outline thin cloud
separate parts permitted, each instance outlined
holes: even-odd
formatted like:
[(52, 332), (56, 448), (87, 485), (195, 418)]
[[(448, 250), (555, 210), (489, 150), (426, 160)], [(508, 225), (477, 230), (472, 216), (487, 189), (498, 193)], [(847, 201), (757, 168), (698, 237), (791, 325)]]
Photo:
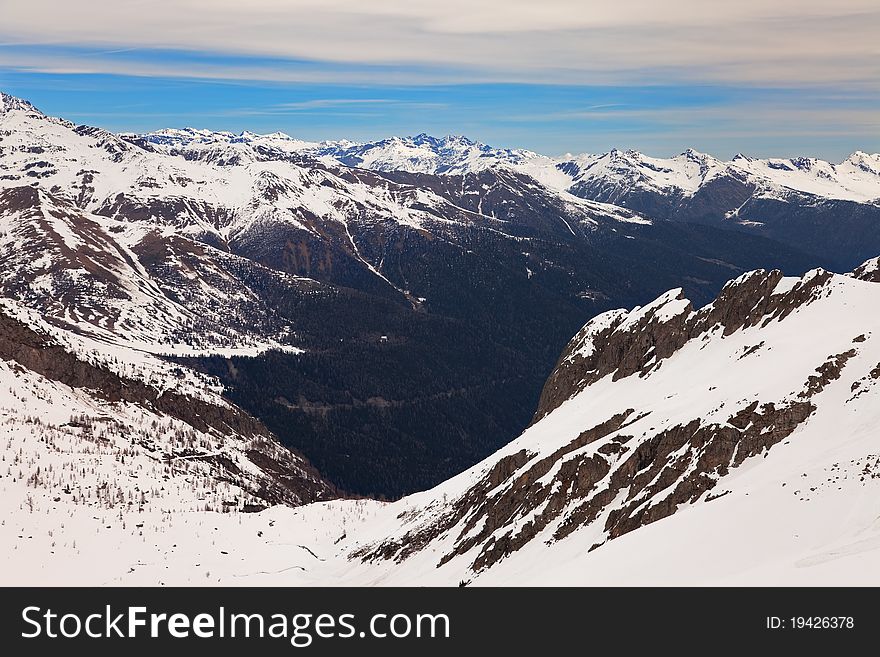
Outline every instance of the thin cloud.
[[(603, 0), (584, 4), (583, 0), (453, 0), (403, 3), (398, 0), (252, 0), (132, 0), (125, 2), (42, 0), (39, 13), (22, 0), (5, 1), (0, 39), (9, 43), (115, 49), (144, 48), (141, 61), (131, 57), (92, 61), (88, 68), (95, 72), (137, 72), (160, 63), (181, 69), (181, 75), (238, 77), (246, 67), (239, 61), (196, 69), (187, 60), (157, 62), (151, 51), (179, 50), (239, 57), (273, 57), (279, 61), (256, 70), (261, 79), (287, 81), (293, 76), (284, 60), (334, 64), (344, 68), (296, 72), (314, 79), (355, 81), (365, 65), (387, 67), (369, 72), (370, 79), (424, 84), (459, 70), (463, 79), (581, 84), (672, 81), (765, 84), (843, 84), (880, 85), (880, 8), (875, 0), (775, 0), (741, 0), (731, 3), (679, 0), (671, 4), (648, 0)], [(51, 61), (32, 65), (54, 70), (64, 68), (65, 55), (46, 53)]]
[(274, 107), (289, 110), (302, 110), (326, 108), (331, 107), (343, 107), (361, 105), (378, 105), (399, 104), (400, 100), (392, 99), (377, 98), (363, 99), (344, 98), (342, 99), (314, 99), (306, 101), (283, 103), (275, 105)]
[(362, 116), (371, 116), (369, 109), (374, 108), (378, 111), (382, 111), (394, 109), (441, 109), (449, 106), (444, 103), (422, 102), (415, 102), (393, 99), (313, 99), (305, 101), (283, 103), (260, 107), (234, 108), (213, 114), (217, 116), (270, 116), (308, 114)]

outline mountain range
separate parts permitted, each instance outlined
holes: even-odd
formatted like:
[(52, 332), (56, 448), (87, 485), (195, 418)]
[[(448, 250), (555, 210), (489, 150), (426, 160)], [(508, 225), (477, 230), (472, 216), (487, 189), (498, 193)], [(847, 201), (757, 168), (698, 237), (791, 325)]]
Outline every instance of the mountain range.
[[(455, 175), (468, 175), (488, 169), (506, 168), (529, 176), (549, 188), (585, 199), (626, 207), (656, 219), (709, 224), (770, 237), (815, 255), (836, 259), (842, 266), (852, 267), (877, 252), (878, 244), (874, 226), (880, 201), (880, 155), (857, 151), (838, 164), (810, 157), (760, 159), (738, 154), (728, 162), (692, 149), (670, 158), (654, 158), (632, 150), (550, 157), (521, 149), (498, 149), (458, 136), (436, 138), (425, 134), (366, 143), (334, 141), (316, 143), (296, 140), (280, 132), (270, 135), (220, 133), (188, 129), (161, 131), (131, 138), (165, 152), (195, 159), (246, 160), (254, 150), (272, 156), (282, 153), (302, 153), (324, 162), (379, 171)], [(839, 227), (835, 239), (829, 242), (825, 233), (829, 221)]]
[[(0, 100), (0, 343), (5, 426), (4, 523), (21, 531), (8, 535), (7, 564), (28, 578), (95, 581), (95, 554), (115, 549), (100, 582), (468, 583), (563, 582), (574, 569), (585, 582), (663, 578), (640, 553), (655, 544), (671, 565), (697, 560), (687, 577), (698, 584), (744, 573), (758, 581), (779, 561), (779, 579), (851, 577), (875, 545), (869, 501), (876, 476), (872, 409), (880, 357), (873, 346), (880, 237), (880, 156), (857, 153), (837, 165), (813, 159), (717, 159), (692, 151), (664, 160), (629, 151), (551, 158), (523, 150), (495, 149), (458, 136), (396, 138), (370, 143), (301, 141), (287, 136), (185, 129), (122, 135), (44, 115), (28, 102), (2, 93)], [(725, 538), (714, 570), (682, 545)], [(747, 551), (747, 541), (782, 516), (764, 551)], [(745, 526), (741, 541), (723, 530)], [(65, 574), (70, 559), (84, 567)]]

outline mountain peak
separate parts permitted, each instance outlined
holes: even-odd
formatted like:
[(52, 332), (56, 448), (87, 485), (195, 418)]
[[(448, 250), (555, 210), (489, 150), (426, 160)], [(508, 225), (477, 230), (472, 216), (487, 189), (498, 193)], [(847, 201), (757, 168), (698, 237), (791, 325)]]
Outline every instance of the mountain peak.
[(463, 135), (446, 135), (441, 137), (437, 137), (424, 132), (413, 136), (397, 138), (402, 142), (408, 142), (418, 146), (428, 146), (432, 148), (438, 148), (454, 144), (461, 144), (469, 147), (482, 145)]
[(844, 163), (848, 163), (863, 170), (873, 173), (880, 173), (880, 153), (871, 154), (861, 150), (857, 150), (844, 160)]
[(423, 132), (408, 138), (401, 138), (405, 141), (408, 140), (417, 143), (427, 143), (434, 144), (442, 140), (437, 138), (427, 133)]
[(34, 112), (42, 114), (38, 109), (29, 102), (23, 99), (1, 92), (0, 93), (0, 114), (15, 110), (19, 111)]
[(702, 162), (710, 158), (708, 154), (698, 151), (693, 148), (688, 148), (680, 154), (680, 157), (684, 157), (692, 160)]
[(855, 278), (866, 281), (880, 283), (880, 257), (876, 257), (867, 261), (854, 270), (850, 275)]

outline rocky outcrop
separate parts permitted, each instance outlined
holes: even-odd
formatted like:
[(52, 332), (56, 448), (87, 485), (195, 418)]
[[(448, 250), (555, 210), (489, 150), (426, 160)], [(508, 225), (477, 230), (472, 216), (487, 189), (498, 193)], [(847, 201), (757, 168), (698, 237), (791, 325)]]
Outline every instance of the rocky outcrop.
[(801, 392), (799, 396), (806, 399), (810, 398), (819, 393), (832, 381), (839, 379), (847, 361), (856, 355), (856, 349), (850, 349), (849, 351), (833, 356), (829, 356), (828, 360), (816, 369), (816, 374), (810, 376), (807, 381), (805, 390)]
[[(551, 492), (547, 484), (540, 481), (557, 461), (567, 454), (598, 440), (622, 428), (633, 410), (613, 416), (606, 422), (582, 433), (573, 441), (547, 457), (540, 459), (523, 472), (518, 473), (535, 456), (523, 450), (502, 458), (454, 504), (450, 512), (438, 522), (422, 530), (408, 534), (399, 541), (391, 541), (376, 548), (365, 550), (358, 555), (366, 559), (391, 558), (401, 561), (414, 552), (422, 549), (441, 534), (454, 528), (458, 523), (467, 518), (455, 550), (441, 559), (441, 564), (458, 554), (462, 554), (484, 541), (498, 528), (502, 527), (516, 517), (533, 511), (543, 503), (547, 503)], [(525, 543), (546, 526), (546, 522), (552, 517), (551, 513), (529, 526), (515, 542), (517, 547)], [(480, 519), (486, 521), (478, 533), (467, 536)], [(495, 496), (488, 496), (491, 491), (504, 483), (505, 491)], [(564, 499), (564, 491), (558, 491), (556, 497), (559, 501)], [(596, 468), (601, 471), (603, 459), (597, 459)], [(584, 487), (590, 484), (586, 481), (582, 481)]]
[(855, 278), (870, 282), (880, 282), (880, 256), (867, 261), (854, 270), (851, 275)]
[(724, 337), (742, 329), (783, 319), (795, 309), (811, 303), (834, 274), (820, 269), (807, 274), (791, 288), (777, 293), (783, 274), (777, 270), (752, 272), (730, 282), (723, 288), (715, 302), (696, 311), (680, 290), (673, 290), (646, 307), (629, 312), (618, 310), (600, 315), (585, 326), (569, 344), (544, 387), (533, 422), (537, 421), (591, 384), (609, 375), (616, 380), (635, 374), (644, 375), (659, 366), (691, 340), (700, 338), (714, 330), (720, 330)]
[[(605, 540), (610, 540), (675, 513), (681, 506), (696, 501), (715, 487), (719, 479), (750, 457), (762, 454), (790, 435), (816, 408), (809, 400), (780, 404), (754, 402), (728, 418), (726, 424), (704, 424), (698, 419), (662, 430), (639, 442), (624, 430), (645, 417), (630, 409), (586, 431), (548, 456), (537, 458), (523, 450), (503, 458), (458, 500), (443, 518), (395, 540), (363, 549), (355, 555), (367, 560), (388, 559), (402, 561), (447, 532), (456, 532), (455, 546), (441, 557), (437, 566), (475, 550), (471, 567), (474, 572), (484, 570), (526, 545), (550, 526), (556, 526), (551, 540), (562, 540), (579, 528), (603, 518)], [(582, 449), (597, 442), (602, 442), (596, 449)]]
[[(611, 510), (607, 517), (605, 527), (609, 540), (673, 514), (681, 505), (696, 501), (705, 493), (715, 487), (718, 479), (750, 457), (758, 455), (790, 435), (816, 409), (810, 402), (797, 402), (778, 407), (772, 402), (760, 406), (755, 402), (728, 419), (728, 426), (714, 425), (702, 426), (699, 420), (671, 428), (640, 444), (633, 454), (620, 466), (605, 497), (613, 497), (623, 490), (628, 490), (625, 505)], [(584, 523), (583, 513), (576, 509), (555, 535), (558, 540)]]

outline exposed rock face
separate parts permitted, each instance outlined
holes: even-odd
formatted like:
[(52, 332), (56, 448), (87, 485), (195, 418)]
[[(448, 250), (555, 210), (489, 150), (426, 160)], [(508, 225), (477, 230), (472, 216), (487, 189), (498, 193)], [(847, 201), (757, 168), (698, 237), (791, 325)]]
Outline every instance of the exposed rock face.
[(852, 273), (853, 277), (870, 282), (880, 282), (880, 256), (867, 261), (860, 266)]
[(783, 277), (781, 272), (760, 270), (743, 276), (727, 284), (713, 303), (695, 312), (680, 290), (671, 291), (643, 309), (637, 309), (635, 318), (623, 311), (611, 311), (596, 318), (586, 325), (569, 344), (543, 390), (534, 420), (540, 419), (585, 387), (611, 374), (615, 380), (634, 374), (646, 375), (691, 340), (699, 338), (720, 327), (724, 336), (744, 328), (783, 319), (795, 309), (814, 300), (832, 274), (823, 270), (815, 270), (789, 290), (777, 293), (777, 288)]
[[(560, 541), (579, 528), (605, 516), (604, 530), (609, 540), (671, 515), (682, 505), (696, 501), (715, 487), (719, 478), (751, 456), (759, 455), (791, 434), (816, 409), (810, 402), (796, 402), (782, 407), (755, 402), (728, 419), (728, 425), (703, 425), (697, 420), (668, 429), (630, 447), (634, 437), (621, 432), (627, 426), (643, 418), (631, 410), (582, 433), (576, 440), (533, 463), (525, 451), (505, 458), (453, 505), (453, 510), (436, 525), (360, 554), (366, 558), (392, 558), (401, 561), (447, 531), (458, 533), (454, 549), (443, 556), (438, 565), (477, 549), (471, 568), (477, 572), (491, 566), (528, 543), (551, 524), (557, 526), (552, 539)], [(565, 459), (574, 451), (613, 434), (596, 452)], [(623, 501), (611, 509), (612, 503), (621, 496)], [(500, 492), (490, 493), (504, 483)]]
[[(456, 555), (461, 554), (484, 542), (494, 531), (507, 525), (516, 515), (528, 513), (545, 504), (547, 508), (515, 538), (507, 534), (502, 547), (491, 548), (489, 553), (516, 549), (530, 540), (552, 519), (560, 507), (553, 502), (564, 502), (568, 491), (561, 489), (553, 490), (551, 486), (540, 481), (562, 457), (622, 428), (631, 411), (615, 416), (605, 423), (582, 433), (578, 438), (549, 456), (536, 461), (525, 471), (517, 475), (512, 485), (499, 495), (486, 497), (498, 485), (509, 483), (511, 477), (532, 460), (534, 455), (521, 451), (503, 458), (486, 474), (484, 478), (455, 503), (451, 512), (440, 522), (424, 531), (405, 536), (402, 540), (383, 545), (377, 552), (364, 554), (369, 558), (382, 557), (400, 560), (424, 546), (444, 532), (451, 529), (464, 518), (468, 518), (455, 550), (442, 558), (441, 564)], [(607, 472), (607, 462), (599, 458), (584, 465), (580, 473), (567, 471), (568, 479), (573, 475), (582, 490), (587, 490)], [(478, 558), (477, 562), (484, 566), (492, 560), (488, 553)], [(478, 532), (468, 536), (482, 518), (486, 522)]]
[(23, 99), (0, 92), (0, 114), (15, 110), (30, 112), (36, 114), (40, 114), (40, 112), (29, 102)]
[(816, 369), (816, 374), (809, 377), (804, 391), (800, 393), (799, 397), (807, 399), (821, 392), (832, 381), (839, 379), (843, 369), (848, 361), (858, 353), (855, 348), (835, 356), (829, 356), (828, 360)]
[[(698, 420), (668, 430), (639, 445), (636, 450), (620, 467), (605, 498), (612, 499), (624, 489), (628, 489), (625, 505), (609, 513), (605, 527), (611, 539), (675, 513), (679, 505), (696, 501), (707, 491), (715, 487), (718, 477), (725, 475), (729, 469), (739, 466), (746, 458), (760, 454), (790, 435), (816, 408), (808, 402), (798, 402), (778, 408), (771, 402), (758, 407), (758, 401), (728, 419), (729, 426), (715, 425), (701, 426)], [(557, 532), (556, 537), (562, 538), (591, 518), (578, 509)]]

